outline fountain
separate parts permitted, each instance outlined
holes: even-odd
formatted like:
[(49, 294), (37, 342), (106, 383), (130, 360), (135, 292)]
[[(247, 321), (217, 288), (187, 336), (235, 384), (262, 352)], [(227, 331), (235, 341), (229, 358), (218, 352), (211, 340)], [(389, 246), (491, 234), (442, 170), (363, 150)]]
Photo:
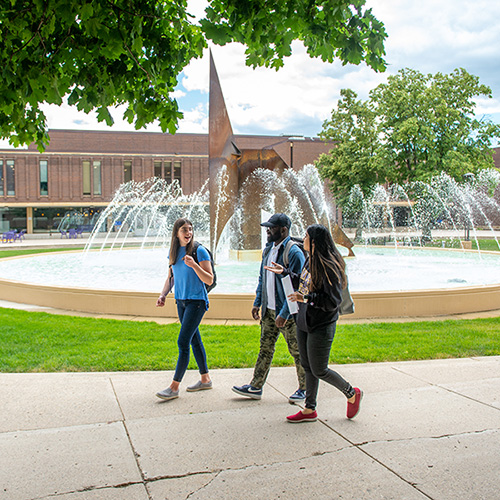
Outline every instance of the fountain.
[[(427, 183), (415, 182), (403, 187), (396, 184), (387, 187), (380, 185), (374, 187), (369, 196), (364, 196), (358, 187), (353, 188), (344, 214), (357, 229), (356, 239), (365, 244), (373, 244), (390, 242), (395, 245), (421, 246), (432, 239), (432, 234), (448, 234), (456, 248), (471, 248), (471, 232), (477, 247), (478, 235), (477, 228), (484, 227), (488, 232), (488, 236), (495, 240), (497, 246), (500, 250), (500, 245), (492, 225), (500, 226), (500, 206), (493, 195), (500, 184), (500, 172), (494, 169), (484, 169), (476, 175), (467, 174), (467, 182), (459, 183), (445, 173), (435, 176)], [(465, 235), (462, 240), (460, 234)]]
[[(351, 290), (356, 304), (356, 317), (430, 316), (500, 309), (500, 254), (464, 251), (457, 243), (455, 249), (421, 248), (430, 231), (444, 243), (453, 244), (467, 222), (472, 238), (479, 238), (478, 222), (495, 238), (491, 221), (500, 215), (499, 206), (485, 192), (485, 186), (498, 181), (498, 173), (485, 171), (467, 185), (460, 185), (443, 175), (426, 185), (418, 185), (423, 197), (411, 197), (399, 187), (375, 187), (370, 197), (362, 197), (357, 189), (353, 191), (352, 198), (357, 210), (363, 244), (356, 246), (356, 257), (347, 259)], [(177, 185), (157, 179), (141, 183), (129, 183), (122, 186), (103, 214), (84, 252), (71, 252), (0, 261), (0, 298), (87, 312), (147, 316), (158, 314), (153, 304), (168, 271), (167, 257), (171, 228), (175, 219), (183, 214), (194, 221), (196, 238), (208, 245), (210, 240), (209, 193), (206, 186), (193, 195), (185, 196)], [(245, 224), (240, 206), (235, 206), (233, 214), (220, 233), (216, 254), (218, 285), (210, 295), (211, 304), (207, 319), (248, 319), (258, 275), (259, 262), (231, 260), (232, 249), (241, 247)], [(260, 208), (274, 213), (275, 192), (278, 188), (287, 194), (285, 206), (292, 219), (292, 234), (302, 235), (306, 225), (298, 201), (314, 196), (318, 205), (327, 207), (326, 198), (319, 203), (321, 185), (316, 169), (309, 165), (292, 175), (257, 168), (246, 180), (245, 186), (250, 185), (249, 191), (242, 190), (243, 206), (256, 185), (263, 189)], [(174, 300), (168, 299), (166, 315), (175, 317)], [(405, 226), (400, 226), (402, 214), (394, 214), (394, 208), (406, 209)], [(354, 208), (348, 208), (346, 216), (354, 217)], [(301, 193), (299, 199), (292, 193)], [(491, 217), (486, 223), (482, 217)], [(224, 168), (220, 177), (224, 181)]]
[[(122, 185), (96, 225), (84, 252), (18, 258), (0, 261), (0, 299), (78, 311), (150, 317), (159, 314), (154, 304), (167, 272), (167, 257), (172, 223), (182, 214), (194, 222), (196, 239), (213, 249), (218, 266), (218, 285), (211, 294), (207, 319), (249, 319), (257, 281), (262, 239), (262, 213), (285, 212), (292, 218), (292, 235), (302, 236), (308, 224), (319, 222), (329, 226), (335, 211), (315, 168), (308, 164), (300, 170), (291, 169), (272, 145), (259, 151), (238, 147), (232, 132), (215, 68), (211, 58), (209, 156), (210, 180), (198, 193), (186, 197), (176, 182), (169, 184), (159, 179)], [(445, 175), (406, 188), (377, 186), (367, 198), (358, 188), (353, 190), (344, 221), (352, 220), (361, 246), (356, 247), (356, 257), (348, 260), (351, 291), (356, 304), (355, 317), (364, 318), (444, 315), (500, 309), (500, 256), (481, 252), (473, 254), (462, 250), (420, 249), (430, 238), (446, 229), (454, 237), (461, 230), (477, 239), (479, 225), (486, 226), (494, 237), (492, 222), (500, 219), (499, 206), (490, 195), (500, 179), (497, 171), (484, 171), (460, 185)], [(337, 225), (331, 228), (336, 240), (348, 248), (353, 246)], [(175, 303), (170, 297), (161, 315), (176, 317)]]

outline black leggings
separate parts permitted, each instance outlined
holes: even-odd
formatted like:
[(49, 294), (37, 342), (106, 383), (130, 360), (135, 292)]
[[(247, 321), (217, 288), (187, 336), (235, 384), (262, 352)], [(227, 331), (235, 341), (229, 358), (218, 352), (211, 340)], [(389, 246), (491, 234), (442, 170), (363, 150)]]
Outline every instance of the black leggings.
[(301, 329), (297, 328), (297, 337), (301, 363), (306, 373), (306, 408), (316, 410), (318, 388), (320, 379), (338, 388), (348, 399), (355, 395), (353, 387), (336, 372), (332, 370), (328, 367), (329, 356), (336, 328), (336, 322), (326, 326), (318, 328), (309, 333)]

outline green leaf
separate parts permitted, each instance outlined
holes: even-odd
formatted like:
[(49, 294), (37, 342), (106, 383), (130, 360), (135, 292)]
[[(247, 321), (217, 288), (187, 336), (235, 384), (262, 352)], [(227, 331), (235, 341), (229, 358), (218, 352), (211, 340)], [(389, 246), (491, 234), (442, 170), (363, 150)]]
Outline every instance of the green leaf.
[(92, 17), (94, 10), (92, 6), (92, 3), (87, 3), (82, 6), (82, 7), (79, 14), (81, 21), (86, 21), (90, 18)]

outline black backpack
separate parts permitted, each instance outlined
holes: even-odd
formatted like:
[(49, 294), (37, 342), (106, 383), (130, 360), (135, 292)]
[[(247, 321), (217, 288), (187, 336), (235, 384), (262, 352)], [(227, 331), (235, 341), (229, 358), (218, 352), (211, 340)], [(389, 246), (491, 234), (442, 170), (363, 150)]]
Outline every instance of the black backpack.
[[(213, 280), (212, 284), (210, 285), (205, 284), (206, 289), (208, 294), (216, 285), (216, 277), (215, 266), (213, 256), (211, 252), (208, 248), (204, 247), (207, 251), (209, 255), (210, 259), (211, 267), (212, 268)], [(196, 241), (194, 241), (193, 248), (192, 258), (197, 262), (195, 263), (199, 264), (197, 255), (197, 251), (200, 246), (204, 246), (202, 244)]]
[(304, 249), (303, 239), (302, 238), (290, 236), (290, 240), (287, 243), (285, 247), (283, 255), (283, 259), (284, 267), (288, 269), (289, 261), (289, 254), (290, 250), (293, 245), (297, 245), (300, 248), (304, 255), (307, 260), (308, 254)]

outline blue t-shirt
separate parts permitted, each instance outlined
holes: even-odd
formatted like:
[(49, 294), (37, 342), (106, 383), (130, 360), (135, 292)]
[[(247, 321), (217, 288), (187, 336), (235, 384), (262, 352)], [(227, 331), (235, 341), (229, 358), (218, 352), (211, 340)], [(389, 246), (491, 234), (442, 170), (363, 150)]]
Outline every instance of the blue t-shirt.
[[(204, 300), (208, 310), (208, 295), (205, 285), (197, 275), (193, 269), (187, 266), (183, 260), (186, 254), (186, 247), (180, 247), (178, 253), (176, 262), (172, 267), (174, 278), (174, 291), (176, 300)], [(210, 257), (208, 252), (204, 247), (200, 245), (197, 250), (197, 254), (198, 262), (206, 261), (210, 261)]]

